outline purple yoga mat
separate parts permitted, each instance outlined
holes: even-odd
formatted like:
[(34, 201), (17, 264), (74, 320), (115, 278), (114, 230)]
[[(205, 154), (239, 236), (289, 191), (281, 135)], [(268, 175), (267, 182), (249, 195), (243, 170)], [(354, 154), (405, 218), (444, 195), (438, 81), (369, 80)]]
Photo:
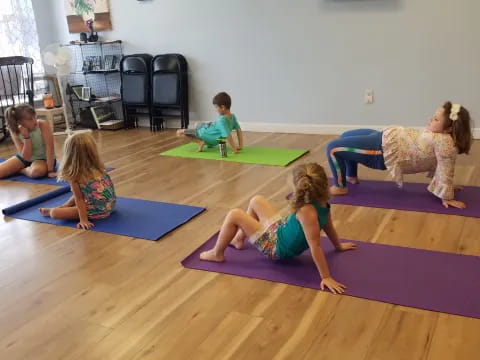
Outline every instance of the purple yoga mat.
[(466, 203), (467, 209), (446, 208), (442, 205), (441, 200), (427, 190), (428, 184), (416, 183), (404, 183), (401, 189), (396, 183), (389, 181), (375, 181), (363, 180), (360, 184), (352, 185), (348, 184), (349, 194), (340, 196), (334, 196), (330, 199), (332, 204), (339, 204), (381, 208), (423, 212), (454, 215), (469, 217), (480, 218), (480, 187), (469, 186), (465, 186), (463, 190), (455, 192), (455, 199)]
[[(346, 295), (422, 309), (476, 318), (480, 318), (480, 257), (463, 255), (354, 241), (358, 246), (357, 250), (340, 253), (336, 252), (328, 239), (322, 239), (322, 247), (325, 252), (332, 276), (347, 287)], [(189, 268), (235, 275), (278, 282), (310, 288), (319, 289), (320, 278), (309, 251), (293, 259), (274, 261), (267, 259), (248, 243), (244, 250), (237, 250), (231, 247), (226, 250), (224, 263), (216, 263), (199, 260), (199, 253), (213, 247), (218, 235), (217, 233), (203, 245), (182, 261), (182, 265)]]

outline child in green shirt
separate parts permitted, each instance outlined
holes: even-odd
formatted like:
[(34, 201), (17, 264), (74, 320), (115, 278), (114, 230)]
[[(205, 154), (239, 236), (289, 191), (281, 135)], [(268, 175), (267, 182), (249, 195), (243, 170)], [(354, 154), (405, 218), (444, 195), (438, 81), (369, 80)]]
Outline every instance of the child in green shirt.
[[(234, 153), (236, 153), (243, 148), (243, 136), (242, 131), (238, 123), (235, 115), (230, 112), (231, 102), (230, 96), (224, 92), (219, 92), (213, 99), (213, 104), (219, 115), (218, 119), (213, 122), (201, 124), (194, 129), (179, 129), (176, 135), (186, 137), (190, 140), (198, 144), (197, 152), (201, 152), (205, 144), (208, 146), (217, 146), (219, 138), (225, 138)], [(236, 131), (238, 140), (238, 146), (236, 145), (231, 131)]]

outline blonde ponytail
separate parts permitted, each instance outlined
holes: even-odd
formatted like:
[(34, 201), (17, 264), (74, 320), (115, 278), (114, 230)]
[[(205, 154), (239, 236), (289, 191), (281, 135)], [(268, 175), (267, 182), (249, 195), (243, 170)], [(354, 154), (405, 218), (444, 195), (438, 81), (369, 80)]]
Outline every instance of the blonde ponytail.
[(291, 202), (291, 206), (294, 211), (296, 211), (305, 205), (314, 202), (321, 203), (329, 200), (329, 196), (328, 179), (324, 170), (323, 167), (316, 163), (305, 164), (296, 166), (293, 170), (293, 182), (295, 189)]

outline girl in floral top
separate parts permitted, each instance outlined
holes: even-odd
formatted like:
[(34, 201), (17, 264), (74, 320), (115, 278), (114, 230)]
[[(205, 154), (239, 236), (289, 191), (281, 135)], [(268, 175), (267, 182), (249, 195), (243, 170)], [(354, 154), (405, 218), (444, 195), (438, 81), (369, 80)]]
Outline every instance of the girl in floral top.
[(39, 209), (42, 214), (57, 219), (79, 219), (78, 228), (90, 229), (93, 225), (90, 220), (108, 217), (115, 208), (116, 196), (112, 181), (99, 157), (98, 151), (94, 138), (88, 133), (79, 133), (71, 136), (67, 139), (64, 145), (64, 158), (59, 173), (59, 180), (64, 180), (69, 181), (73, 195), (66, 203), (59, 207), (55, 208), (43, 208)]
[(472, 141), (471, 122), (469, 112), (460, 105), (447, 102), (438, 109), (430, 120), (425, 129), (419, 129), (396, 126), (390, 127), (382, 132), (368, 129), (362, 129), (345, 132), (341, 137), (329, 143), (327, 150), (327, 156), (333, 176), (334, 185), (329, 189), (333, 195), (343, 195), (348, 193), (346, 181), (354, 184), (358, 183), (357, 170), (358, 162), (373, 169), (388, 170), (400, 187), (403, 182), (403, 174), (409, 174), (427, 172), (432, 179), (427, 189), (441, 199), (444, 206), (449, 207), (465, 208), (467, 206), (462, 202), (454, 200), (454, 172), (456, 156), (463, 153), (468, 154)]

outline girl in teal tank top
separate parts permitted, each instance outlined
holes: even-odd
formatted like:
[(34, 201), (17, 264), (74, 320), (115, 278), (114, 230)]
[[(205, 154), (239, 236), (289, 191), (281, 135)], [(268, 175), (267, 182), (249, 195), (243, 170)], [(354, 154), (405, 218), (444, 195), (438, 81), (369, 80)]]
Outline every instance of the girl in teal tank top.
[(356, 244), (345, 242), (340, 242), (332, 221), (330, 213), (328, 180), (324, 170), (319, 164), (311, 163), (295, 166), (290, 180), (294, 190), (291, 202), (292, 213), (283, 219), (279, 214), (263, 196), (256, 196), (252, 198), (246, 212), (240, 209), (233, 209), (227, 215), (222, 226), (215, 246), (211, 249), (200, 254), (200, 259), (207, 261), (223, 262), (225, 250), (229, 244), (238, 249), (243, 249), (245, 238), (255, 247), (267, 257), (272, 260), (289, 258), (297, 256), (309, 248), (314, 262), (319, 272), (321, 279), (319, 287), (322, 291), (327, 288), (334, 293), (341, 293), (345, 292), (345, 286), (339, 283), (331, 277), (326, 259), (320, 243), (321, 239), (320, 233), (323, 229), (337, 251), (344, 251), (354, 249)]
[(19, 173), (31, 178), (37, 178), (47, 176), (52, 177), (56, 177), (55, 168), (55, 157), (53, 136), (51, 128), (47, 121), (37, 120), (35, 111), (33, 107), (27, 104), (23, 104), (8, 108), (5, 115), (10, 133), (17, 151), (16, 155), (12, 157), (4, 162), (0, 163), (0, 179)]

